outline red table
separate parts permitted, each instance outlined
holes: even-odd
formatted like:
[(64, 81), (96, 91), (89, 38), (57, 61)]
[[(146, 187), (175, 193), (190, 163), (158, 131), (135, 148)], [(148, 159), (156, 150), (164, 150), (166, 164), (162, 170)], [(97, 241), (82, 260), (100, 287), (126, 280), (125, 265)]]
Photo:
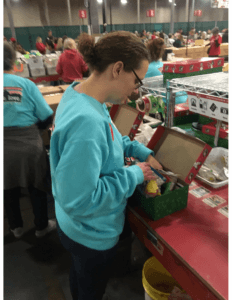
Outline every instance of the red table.
[(228, 186), (217, 189), (210, 188), (199, 181), (195, 180), (196, 184), (210, 190), (211, 195), (215, 194), (226, 200), (225, 203), (221, 204), (216, 207), (211, 207), (202, 201), (204, 198), (208, 198), (209, 194), (198, 199), (189, 192), (198, 186), (190, 186), (189, 190), (188, 205), (186, 209), (177, 212), (157, 221), (152, 221), (144, 211), (139, 207), (128, 206), (128, 216), (131, 227), (134, 232), (140, 240), (163, 265), (179, 283), (186, 292), (195, 300), (203, 300), (228, 299), (228, 218), (217, 211), (228, 203)]
[(55, 81), (62, 80), (61, 76), (58, 74), (56, 75), (48, 75), (40, 77), (31, 77), (27, 79), (29, 79), (35, 83), (46, 82)]

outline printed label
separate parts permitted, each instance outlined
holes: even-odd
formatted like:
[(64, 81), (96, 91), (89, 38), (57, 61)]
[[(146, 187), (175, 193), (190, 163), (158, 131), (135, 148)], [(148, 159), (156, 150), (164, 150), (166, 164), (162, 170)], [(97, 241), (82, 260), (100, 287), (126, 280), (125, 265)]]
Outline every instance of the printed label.
[(193, 180), (189, 186), (191, 188), (192, 187), (196, 187), (197, 185), (198, 184), (194, 181)]
[(214, 97), (209, 98), (209, 97), (203, 95), (195, 94), (195, 95), (191, 92), (192, 93), (188, 93), (189, 109), (191, 111), (210, 117), (223, 121), (228, 121), (229, 108), (228, 107), (228, 102), (226, 99), (222, 99)]
[(228, 218), (228, 205), (219, 209), (218, 210), (219, 212)]
[(4, 103), (21, 103), (22, 99), (22, 88), (12, 87), (4, 87)]
[(210, 194), (210, 191), (203, 187), (199, 187), (195, 189), (193, 189), (190, 191), (188, 192), (190, 193), (195, 196), (195, 197), (200, 198), (206, 195), (206, 194)]
[(209, 197), (202, 200), (203, 202), (212, 207), (215, 207), (226, 202), (226, 200), (222, 198), (217, 195), (213, 195)]

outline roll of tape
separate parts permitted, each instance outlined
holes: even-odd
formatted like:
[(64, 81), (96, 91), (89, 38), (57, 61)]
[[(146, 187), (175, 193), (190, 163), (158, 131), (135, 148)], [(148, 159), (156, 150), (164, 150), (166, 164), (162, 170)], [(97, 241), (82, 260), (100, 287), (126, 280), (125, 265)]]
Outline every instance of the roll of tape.
[(152, 107), (150, 99), (146, 96), (143, 96), (142, 99), (137, 100), (136, 103), (136, 109), (142, 112), (148, 113), (151, 109)]

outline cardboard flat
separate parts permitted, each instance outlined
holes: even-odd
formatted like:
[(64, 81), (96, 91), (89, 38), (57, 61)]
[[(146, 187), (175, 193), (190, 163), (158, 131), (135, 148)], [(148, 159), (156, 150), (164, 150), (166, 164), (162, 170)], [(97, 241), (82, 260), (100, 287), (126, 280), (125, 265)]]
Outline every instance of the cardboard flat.
[(55, 112), (60, 101), (63, 95), (63, 93), (58, 93), (60, 94), (56, 94), (48, 95), (44, 96), (44, 98), (48, 104), (52, 109)]
[(63, 92), (61, 88), (61, 86), (46, 86), (48, 87), (43, 87), (39, 88), (39, 89), (42, 94), (43, 95), (47, 95), (52, 94), (59, 93)]
[[(212, 148), (202, 141), (191, 136), (162, 126), (159, 126), (157, 130), (146, 147), (154, 151), (156, 159), (163, 165), (164, 169), (174, 172), (176, 174), (180, 174), (180, 181), (183, 185), (183, 182), (189, 184), (194, 178), (197, 174), (199, 170), (201, 165), (199, 165), (197, 169), (193, 167), (196, 162), (203, 163), (210, 152)], [(189, 177), (189, 173), (193, 174), (191, 180)]]

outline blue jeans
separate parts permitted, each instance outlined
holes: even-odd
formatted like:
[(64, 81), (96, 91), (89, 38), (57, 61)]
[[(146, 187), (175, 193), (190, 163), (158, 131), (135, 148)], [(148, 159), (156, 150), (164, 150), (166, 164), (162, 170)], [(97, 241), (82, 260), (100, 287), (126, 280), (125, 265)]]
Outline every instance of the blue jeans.
[(67, 237), (64, 232), (60, 228), (57, 221), (57, 229), (59, 237), (63, 246), (71, 255), (72, 260), (70, 272), (70, 287), (73, 300), (102, 300), (108, 280), (110, 276), (111, 270), (111, 265), (116, 254), (117, 245), (110, 249), (102, 251), (91, 249), (80, 244)]

